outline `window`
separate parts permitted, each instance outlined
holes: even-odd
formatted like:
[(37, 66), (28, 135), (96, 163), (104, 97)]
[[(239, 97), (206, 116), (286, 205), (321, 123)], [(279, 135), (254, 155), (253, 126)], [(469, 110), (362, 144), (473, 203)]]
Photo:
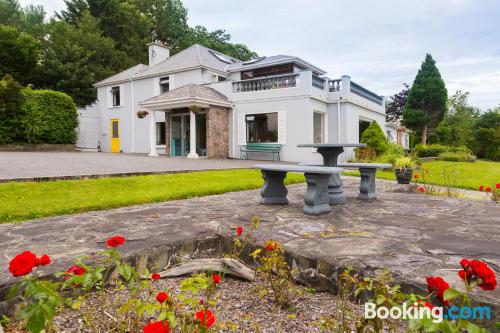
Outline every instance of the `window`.
[(227, 78), (222, 76), (220, 76), (216, 74), (212, 74), (213, 80), (213, 82), (222, 82), (227, 80)]
[(112, 100), (112, 106), (119, 106), (121, 105), (120, 100), (120, 87), (118, 86), (114, 86), (116, 87), (112, 87), (110, 91), (111, 92)]
[(313, 142), (316, 143), (324, 143), (325, 141), (325, 116), (323, 113), (315, 112), (313, 114)]
[(169, 91), (169, 77), (167, 76), (168, 77), (163, 77), (159, 79), (160, 91), (160, 93), (164, 93)]
[(261, 77), (293, 73), (293, 64), (286, 64), (282, 65), (279, 65), (267, 67), (260, 68), (252, 70), (246, 71), (241, 72), (241, 80), (243, 80)]
[(156, 125), (156, 145), (165, 145), (166, 143), (166, 129), (165, 122), (157, 122)]
[(390, 142), (393, 142), (394, 140), (394, 138), (391, 131), (389, 130), (387, 130), (387, 137)]
[(254, 143), (267, 142), (272, 143), (276, 143), (278, 140), (278, 113), (266, 113), (264, 114), (258, 114), (246, 115), (246, 124), (247, 142)]

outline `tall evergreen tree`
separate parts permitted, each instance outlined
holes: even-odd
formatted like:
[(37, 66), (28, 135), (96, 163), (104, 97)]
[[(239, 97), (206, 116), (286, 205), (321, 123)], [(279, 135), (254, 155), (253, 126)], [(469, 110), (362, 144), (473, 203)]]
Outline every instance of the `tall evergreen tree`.
[(403, 115), (403, 124), (421, 135), (422, 144), (426, 144), (428, 135), (432, 133), (442, 120), (445, 114), (447, 98), (447, 91), (443, 80), (431, 55), (427, 54), (409, 92), (407, 101)]

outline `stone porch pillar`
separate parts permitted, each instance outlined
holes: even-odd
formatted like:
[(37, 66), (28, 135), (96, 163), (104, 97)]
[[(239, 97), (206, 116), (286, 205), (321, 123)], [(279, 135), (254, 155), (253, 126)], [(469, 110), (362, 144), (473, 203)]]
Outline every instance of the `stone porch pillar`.
[(190, 111), (190, 151), (188, 155), (187, 154), (187, 158), (192, 158), (196, 159), (200, 156), (196, 153), (196, 114), (192, 111)]
[(149, 126), (150, 138), (149, 136), (150, 149), (149, 156), (152, 157), (158, 157), (158, 154), (156, 150), (156, 126), (155, 115), (155, 111), (149, 111), (149, 117), (150, 123), (149, 121)]
[(171, 130), (170, 126), (171, 126), (170, 118), (171, 112), (165, 112), (165, 151), (166, 157), (170, 157), (171, 150), (170, 143), (171, 145), (171, 140), (170, 136)]

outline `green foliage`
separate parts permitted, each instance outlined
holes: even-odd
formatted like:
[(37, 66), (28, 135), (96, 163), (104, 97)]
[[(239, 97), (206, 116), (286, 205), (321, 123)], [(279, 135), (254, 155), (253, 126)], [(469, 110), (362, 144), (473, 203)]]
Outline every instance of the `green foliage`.
[(381, 155), (377, 156), (374, 160), (375, 162), (384, 163), (394, 164), (396, 159), (405, 156), (405, 152), (403, 147), (397, 144), (390, 142), (388, 142), (387, 148), (385, 152)]
[(407, 156), (403, 156), (403, 157), (396, 158), (394, 161), (394, 167), (398, 169), (403, 169), (412, 168), (415, 166), (415, 162), (411, 157)]
[(500, 107), (488, 111), (480, 115), (477, 120), (474, 127), (475, 133), (475, 138), (478, 146), (477, 147), (476, 156), (498, 161), (500, 160)]
[(466, 152), (444, 152), (439, 154), (438, 159), (440, 160), (454, 162), (474, 162), (476, 161), (476, 157)]
[(415, 154), (419, 157), (437, 157), (441, 154), (447, 152), (453, 152), (453, 153), (457, 152), (471, 154), (471, 150), (464, 146), (455, 147), (442, 145), (438, 144), (424, 145), (419, 145), (415, 146), (414, 150)]
[(74, 143), (77, 137), (76, 130), (78, 123), (78, 116), (75, 105), (69, 96), (60, 92), (45, 90), (33, 90), (29, 88), (24, 90), (25, 101), (22, 107), (22, 112), (23, 116), (20, 122), (20, 127), (24, 137), (30, 143)]
[(21, 107), (24, 102), (24, 96), (21, 92), (23, 87), (13, 79), (11, 75), (8, 74), (4, 76), (0, 82), (0, 144), (5, 144), (10, 143), (17, 138), (16, 137), (20, 116)]
[(373, 120), (368, 127), (362, 134), (360, 142), (368, 145), (366, 146), (373, 148), (377, 155), (383, 154), (387, 149), (388, 143), (384, 133), (377, 122)]
[(15, 79), (23, 84), (27, 84), (31, 82), (33, 72), (36, 68), (39, 56), (39, 44), (31, 35), (19, 31), (16, 27), (0, 25), (0, 76), (4, 76), (6, 74), (11, 74)]
[(403, 124), (411, 129), (419, 132), (422, 136), (422, 143), (426, 143), (428, 129), (432, 130), (436, 128), (443, 118), (446, 110), (447, 92), (444, 82), (439, 72), (431, 55), (427, 54), (409, 92), (405, 109), (403, 116)]

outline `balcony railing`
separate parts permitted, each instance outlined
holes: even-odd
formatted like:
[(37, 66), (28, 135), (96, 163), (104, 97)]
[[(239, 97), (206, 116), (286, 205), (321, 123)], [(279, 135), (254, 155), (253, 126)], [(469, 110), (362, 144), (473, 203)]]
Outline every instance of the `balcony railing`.
[(330, 92), (336, 92), (341, 91), (342, 85), (342, 80), (340, 79), (336, 79), (334, 80), (330, 80), (328, 81), (329, 89)]
[(299, 74), (286, 74), (284, 75), (280, 75), (268, 77), (253, 79), (238, 81), (233, 83), (233, 93), (247, 92), (267, 90), (285, 88), (296, 87)]
[(324, 89), (325, 83), (326, 80), (315, 75), (312, 75), (312, 86), (322, 90)]
[(350, 90), (351, 92), (367, 99), (380, 105), (382, 105), (383, 101), (383, 97), (379, 96), (378, 95), (359, 85), (351, 81), (350, 84)]

